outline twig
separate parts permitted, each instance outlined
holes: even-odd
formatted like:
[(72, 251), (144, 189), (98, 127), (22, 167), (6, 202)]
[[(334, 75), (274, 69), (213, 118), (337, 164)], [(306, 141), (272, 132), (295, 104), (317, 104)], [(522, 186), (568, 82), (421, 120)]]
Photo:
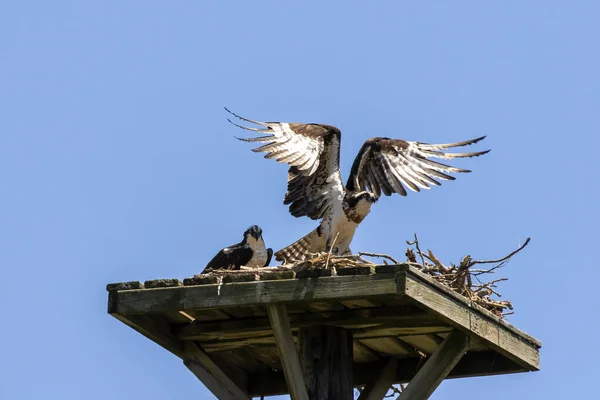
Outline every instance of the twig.
[[(503, 262), (502, 263), (506, 261), (526, 247), (530, 241), (530, 238), (527, 238), (524, 244), (519, 247), (519, 248), (512, 252), (508, 255), (500, 259), (494, 260), (477, 260), (471, 261), (472, 265), (478, 264), (499, 263)], [(492, 270), (496, 268), (498, 267), (493, 267)]]
[(325, 269), (328, 269), (328, 267), (331, 255), (337, 239), (339, 235), (339, 232), (337, 232), (333, 240), (328, 252), (325, 267)]
[(376, 253), (364, 252), (359, 252), (358, 254), (361, 256), (368, 256), (372, 257), (385, 258), (391, 261), (396, 264), (401, 264), (401, 263), (397, 261), (397, 260), (390, 256), (385, 254)]
[(415, 241), (411, 242), (407, 240), (406, 243), (409, 245), (415, 245), (416, 248), (420, 256), (422, 263), (423, 266), (425, 266), (425, 261), (423, 255), (423, 254), (420, 249), (418, 239), (416, 233), (414, 235), (414, 240)]

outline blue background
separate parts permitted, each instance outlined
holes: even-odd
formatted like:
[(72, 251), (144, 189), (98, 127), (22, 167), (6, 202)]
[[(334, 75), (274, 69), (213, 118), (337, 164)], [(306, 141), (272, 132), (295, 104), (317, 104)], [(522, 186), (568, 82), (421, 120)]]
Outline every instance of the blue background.
[(0, 259), (2, 275), (0, 334), (0, 399), (213, 398), (181, 361), (106, 314), (106, 282), (173, 277), (184, 278), (199, 272), (218, 249), (238, 241), (247, 225), (259, 223), (269, 246), (278, 249), (316, 227), (311, 219), (293, 219), (282, 204), (287, 169), (250, 152), (251, 147), (232, 138), (242, 132), (227, 123), (223, 106), (254, 119), (330, 123), (342, 128), (342, 172), (345, 177), (362, 142), (373, 135), (431, 142), (447, 142), (489, 135), (478, 149), (493, 148), (487, 156), (455, 163), (475, 171), (428, 192), (383, 198), (358, 230), (352, 249), (403, 255), (406, 241), (416, 232), (422, 244), (448, 263), (470, 253), (475, 258), (494, 258), (508, 253), (530, 236), (531, 244), (500, 272), (509, 279), (499, 290), (517, 306), (509, 321), (543, 341), (541, 372), (445, 381), (432, 398), (482, 397), (488, 399), (595, 398), (599, 351), (594, 342), (600, 333), (596, 307), (598, 199), (597, 179), (600, 118), (600, 4), (592, 1), (459, 1), (443, 3), (374, 2), (303, 2), (302, 6), (279, 2), (37, 1), (0, 3)]

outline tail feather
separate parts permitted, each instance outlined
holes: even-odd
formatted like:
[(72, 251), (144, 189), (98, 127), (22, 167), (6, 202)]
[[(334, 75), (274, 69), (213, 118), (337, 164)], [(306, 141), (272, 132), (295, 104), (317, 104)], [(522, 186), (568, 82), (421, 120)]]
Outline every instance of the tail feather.
[[(314, 253), (324, 250), (324, 238), (318, 235), (317, 228), (305, 236), (275, 253), (275, 259), (280, 262), (284, 262), (289, 263), (306, 259), (309, 253)], [(323, 242), (321, 247), (319, 242)]]

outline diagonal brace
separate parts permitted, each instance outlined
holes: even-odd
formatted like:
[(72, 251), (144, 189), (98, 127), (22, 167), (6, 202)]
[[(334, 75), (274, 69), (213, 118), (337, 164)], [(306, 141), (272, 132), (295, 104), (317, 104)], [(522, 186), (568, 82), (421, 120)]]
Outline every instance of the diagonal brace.
[(375, 381), (365, 386), (357, 400), (383, 400), (389, 389), (396, 380), (396, 376), (398, 364), (397, 360), (391, 357), (383, 368)]
[(460, 331), (453, 331), (419, 370), (404, 390), (402, 394), (397, 397), (397, 400), (427, 400), (439, 385), (447, 376), (469, 348), (469, 337)]
[(250, 400), (250, 396), (235, 384), (229, 377), (197, 344), (187, 342), (184, 357), (184, 364), (219, 400)]
[(268, 306), (267, 310), (272, 329), (273, 330), (283, 367), (286, 382), (292, 399), (295, 400), (308, 400), (308, 394), (298, 356), (285, 306), (281, 304)]

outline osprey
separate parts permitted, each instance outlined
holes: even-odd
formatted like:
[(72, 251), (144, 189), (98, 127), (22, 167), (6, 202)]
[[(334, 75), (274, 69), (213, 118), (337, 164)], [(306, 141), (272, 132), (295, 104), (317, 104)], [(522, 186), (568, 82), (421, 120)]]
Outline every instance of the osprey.
[(251, 151), (268, 153), (264, 157), (289, 165), (287, 192), (284, 198), (284, 204), (289, 205), (289, 212), (296, 217), (306, 216), (314, 220), (320, 220), (319, 226), (312, 232), (290, 245), (275, 253), (276, 260), (291, 262), (305, 259), (309, 254), (331, 250), (333, 254), (341, 255), (350, 253), (349, 247), (357, 227), (370, 212), (371, 205), (379, 199), (382, 193), (387, 196), (396, 193), (406, 197), (407, 189), (417, 192), (433, 185), (440, 186), (439, 180), (455, 180), (449, 173), (462, 173), (471, 171), (454, 167), (435, 161), (429, 158), (450, 159), (481, 156), (491, 150), (466, 153), (449, 153), (441, 150), (475, 144), (486, 136), (466, 141), (444, 144), (431, 144), (379, 137), (368, 139), (361, 148), (355, 159), (345, 186), (342, 182), (339, 165), (341, 133), (339, 129), (330, 125), (310, 123), (264, 122), (251, 120), (238, 115), (225, 108), (228, 112), (241, 120), (255, 124), (258, 128), (242, 126), (228, 120), (237, 127), (267, 135), (251, 138), (236, 138), (243, 141), (265, 143)]
[(217, 269), (229, 269), (238, 270), (243, 266), (254, 268), (264, 267), (269, 265), (274, 251), (270, 248), (266, 249), (264, 241), (262, 237), (262, 229), (256, 225), (253, 225), (244, 232), (244, 236), (241, 242), (225, 248), (219, 251), (215, 257), (208, 263), (202, 273)]

